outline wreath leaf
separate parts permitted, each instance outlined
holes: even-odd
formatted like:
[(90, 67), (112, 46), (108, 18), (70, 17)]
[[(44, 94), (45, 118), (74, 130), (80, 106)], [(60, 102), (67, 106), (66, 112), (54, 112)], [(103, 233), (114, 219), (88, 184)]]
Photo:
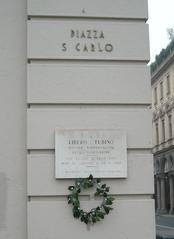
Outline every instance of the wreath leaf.
[[(113, 208), (107, 205), (112, 205), (115, 198), (110, 196), (108, 196), (108, 194), (110, 187), (107, 187), (106, 184), (100, 184), (101, 180), (99, 179), (95, 179), (92, 174), (87, 178), (80, 178), (75, 180), (75, 186), (69, 186), (68, 189), (71, 193), (67, 196), (68, 202), (68, 204), (72, 204), (73, 205), (73, 209), (72, 210), (74, 218), (80, 219), (80, 220), (86, 224), (95, 223), (101, 220), (102, 219), (104, 219), (105, 215), (109, 214), (112, 209), (113, 211)], [(96, 186), (96, 191), (94, 195), (97, 196), (102, 196), (103, 200), (100, 206), (97, 206), (96, 208), (92, 208), (88, 213), (80, 208), (80, 202), (78, 196), (82, 189), (86, 189), (90, 188)]]

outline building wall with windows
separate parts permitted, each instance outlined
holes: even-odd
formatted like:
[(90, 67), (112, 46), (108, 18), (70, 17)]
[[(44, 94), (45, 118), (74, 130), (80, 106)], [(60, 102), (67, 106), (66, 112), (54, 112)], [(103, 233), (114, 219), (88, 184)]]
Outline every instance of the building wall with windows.
[(156, 207), (157, 213), (165, 213), (174, 214), (174, 50), (167, 57), (156, 69), (152, 74), (151, 80), (152, 88), (152, 101), (153, 123), (153, 143), (154, 165), (155, 185), (155, 189)]

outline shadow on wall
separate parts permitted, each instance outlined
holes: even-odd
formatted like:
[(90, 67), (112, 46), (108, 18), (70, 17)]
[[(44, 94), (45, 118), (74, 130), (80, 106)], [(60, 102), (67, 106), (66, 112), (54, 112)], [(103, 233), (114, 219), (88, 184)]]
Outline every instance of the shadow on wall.
[(6, 177), (4, 173), (0, 172), (0, 229), (5, 228), (6, 224), (6, 219), (7, 203), (7, 181)]
[(161, 236), (156, 236), (156, 239), (174, 239), (173, 237), (169, 237)]

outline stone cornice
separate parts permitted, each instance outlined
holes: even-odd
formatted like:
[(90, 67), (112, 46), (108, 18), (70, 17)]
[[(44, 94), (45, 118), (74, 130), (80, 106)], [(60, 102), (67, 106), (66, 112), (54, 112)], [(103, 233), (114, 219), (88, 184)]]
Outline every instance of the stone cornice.
[(158, 156), (160, 156), (164, 153), (171, 153), (172, 150), (172, 153), (174, 149), (174, 145), (171, 145), (167, 147), (165, 147), (161, 149), (159, 149), (160, 147), (160, 145), (157, 145), (153, 147), (152, 152), (155, 157)]

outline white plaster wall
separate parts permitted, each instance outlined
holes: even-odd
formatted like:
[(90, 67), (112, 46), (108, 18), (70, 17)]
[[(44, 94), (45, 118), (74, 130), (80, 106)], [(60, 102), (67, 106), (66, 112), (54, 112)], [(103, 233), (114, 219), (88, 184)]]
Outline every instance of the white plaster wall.
[(0, 3), (0, 107), (1, 111), (0, 116), (0, 239), (26, 239), (26, 168), (26, 0), (2, 0)]
[[(110, 0), (106, 1), (66, 0), (28, 0), (28, 71), (27, 88), (28, 112), (27, 116), (28, 126), (27, 142), (28, 154), (28, 239), (67, 239), (71, 237), (79, 239), (93, 238), (98, 239), (108, 238), (131, 239), (155, 239), (154, 203), (152, 199), (153, 189), (153, 174), (151, 148), (151, 128), (150, 93), (150, 84), (149, 71), (147, 64), (149, 57), (148, 26), (145, 22), (147, 17), (147, 0)], [(80, 221), (74, 219), (70, 208), (67, 204), (67, 186), (72, 184), (73, 180), (64, 179), (56, 180), (54, 175), (55, 161), (55, 146), (54, 142), (55, 128), (66, 129), (115, 129), (120, 128), (126, 130), (128, 146), (128, 179), (107, 179), (103, 180), (111, 186), (111, 193), (116, 197), (115, 210), (104, 220), (88, 230)], [(112, 41), (115, 50), (110, 54), (106, 52), (74, 52), (74, 43), (78, 41), (70, 38), (70, 29), (94, 29), (103, 30), (107, 41)], [(65, 53), (60, 47), (65, 40), (70, 47)], [(81, 195), (83, 204), (90, 204), (92, 200), (88, 201), (88, 196)]]
[[(128, 18), (147, 19), (147, 0), (117, 0), (117, 2), (115, 5), (115, 0), (109, 0), (105, 1), (97, 0), (75, 0), (71, 1), (67, 0), (28, 0), (28, 14), (31, 16), (57, 16), (65, 16), (70, 17), (74, 16), (89, 17), (96, 17), (119, 18)], [(128, 6), (129, 3), (129, 8)]]
[[(35, 162), (30, 161), (29, 176), (36, 175), (36, 188), (33, 187), (34, 182), (29, 182), (31, 187), (27, 195), (32, 199), (28, 203), (28, 237), (26, 222), (27, 215), (26, 204), (27, 198), (26, 193), (27, 189), (26, 150), (26, 51), (26, 14), (27, 8), (25, 0), (2, 0), (0, 7), (0, 28), (1, 32), (0, 43), (0, 105), (1, 109), (0, 120), (0, 220), (0, 238), (5, 239), (40, 239), (67, 238), (72, 235), (71, 231), (67, 230), (68, 226), (76, 234), (78, 238), (88, 238), (89, 233), (83, 225), (73, 219), (70, 211), (67, 207), (65, 195), (53, 195), (54, 191), (49, 195), (49, 190), (54, 190), (55, 183), (58, 191), (59, 189), (59, 183), (49, 181), (48, 184), (48, 191), (41, 195), (42, 194), (37, 187), (40, 183), (41, 175), (38, 171), (34, 171)], [(152, 174), (151, 157), (149, 150), (151, 145), (150, 136), (150, 118), (147, 109), (149, 103), (148, 99), (137, 106), (138, 102), (133, 98), (131, 106), (129, 100), (119, 105), (118, 99), (109, 99), (110, 104), (112, 100), (117, 107), (113, 108), (108, 105), (107, 112), (104, 111), (105, 106), (96, 106), (100, 109), (101, 115), (100, 127), (108, 127), (104, 120), (106, 114), (109, 121), (113, 126), (122, 124), (129, 129), (129, 141), (132, 142), (132, 150), (139, 155), (135, 160), (142, 160), (142, 163), (130, 160), (130, 181), (122, 180), (112, 181), (114, 194), (118, 192), (122, 194), (119, 199), (113, 214), (100, 224), (90, 233), (90, 237), (101, 238), (108, 236), (108, 230), (111, 239), (117, 237), (125, 239), (129, 237), (130, 239), (137, 238), (150, 239), (155, 238), (154, 233), (154, 210), (153, 202), (150, 198), (153, 191), (152, 184)], [(54, 114), (58, 115), (57, 106), (62, 103), (60, 101), (48, 106), (50, 113), (45, 115), (49, 119), (46, 125), (46, 131), (43, 132), (43, 139), (46, 143), (43, 147), (39, 148), (37, 139), (41, 138), (42, 126), (46, 123), (41, 119), (41, 132), (37, 131), (35, 127), (31, 129), (28, 135), (34, 150), (28, 146), (29, 151), (32, 155), (43, 153), (46, 157), (46, 164), (48, 163), (49, 157), (49, 153), (53, 153), (51, 134), (53, 137), (52, 126), (57, 125), (54, 121)], [(145, 0), (132, 0), (133, 4), (131, 5), (132, 13), (128, 11), (127, 1), (119, 1), (122, 11), (120, 10), (114, 18), (120, 18), (120, 12), (123, 18), (127, 19), (131, 18), (142, 23), (147, 17), (147, 5)], [(132, 170), (137, 170), (141, 165), (145, 165), (150, 169), (148, 170), (149, 184), (141, 179), (142, 184), (137, 184), (134, 188), (132, 183), (135, 179)], [(42, 105), (36, 100), (31, 99), (34, 103), (30, 106), (34, 107), (37, 114), (30, 114), (30, 109), (29, 112), (31, 126), (37, 126), (37, 116), (42, 117), (40, 108), (44, 108), (43, 113), (45, 113), (46, 105)], [(96, 120), (98, 109), (90, 105), (87, 115), (86, 128), (93, 124), (90, 117), (92, 115), (96, 115)], [(139, 128), (138, 124), (142, 123), (142, 116), (146, 131), (142, 132), (142, 137), (138, 146), (134, 144), (139, 136)], [(129, 114), (137, 124), (135, 128), (135, 134), (131, 128), (132, 124), (128, 115), (126, 120), (122, 122), (119, 117), (123, 114)], [(64, 112), (68, 110), (70, 116), (75, 120), (79, 113), (73, 113), (73, 110), (60, 105)], [(124, 184), (125, 189), (121, 192), (115, 190), (116, 186)], [(141, 59), (145, 65), (150, 53), (148, 51), (146, 56), (143, 55)], [(135, 14), (133, 6), (136, 2), (141, 4), (136, 9), (137, 14)], [(42, 172), (47, 169), (40, 160), (39, 163)], [(62, 117), (61, 125), (69, 125), (70, 121), (64, 121)], [(92, 12), (94, 8), (90, 8), (88, 17), (95, 15)], [(130, 193), (126, 188), (128, 183), (131, 187)], [(84, 121), (83, 116), (79, 122), (81, 126)], [(63, 227), (60, 223), (62, 219), (61, 215), (64, 215), (63, 220)], [(109, 16), (107, 10), (106, 15), (102, 12), (103, 17)], [(36, 142), (31, 136), (37, 135)], [(102, 104), (107, 104), (107, 96)], [(50, 171), (46, 171), (49, 180)], [(79, 99), (79, 104), (85, 103)], [(39, 15), (39, 11), (32, 14)], [(147, 173), (143, 171), (145, 179)], [(66, 185), (62, 184), (63, 191)], [(74, 16), (79, 16), (77, 11)], [(101, 17), (97, 12), (96, 17)], [(146, 117), (148, 121), (147, 125), (145, 122)], [(117, 109), (120, 113), (118, 118)], [(49, 0), (45, 6), (50, 4)], [(51, 163), (50, 169), (54, 166)], [(48, 132), (48, 142), (46, 132)], [(38, 2), (39, 6), (43, 3)], [(80, 227), (80, 233), (77, 232)], [(115, 4), (112, 0), (110, 3)], [(32, 194), (33, 190), (37, 190)]]

